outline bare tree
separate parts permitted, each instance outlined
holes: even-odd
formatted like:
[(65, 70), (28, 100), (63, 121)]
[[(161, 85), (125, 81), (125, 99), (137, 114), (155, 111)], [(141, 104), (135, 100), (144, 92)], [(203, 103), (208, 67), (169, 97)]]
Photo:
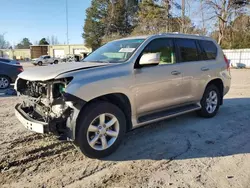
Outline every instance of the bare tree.
[(56, 36), (52, 35), (51, 38), (51, 43), (49, 43), (55, 45), (59, 44), (59, 42)]
[(244, 3), (239, 4), (236, 0), (219, 0), (221, 1), (213, 0), (205, 0), (204, 4), (205, 4), (204, 8), (208, 11), (207, 12), (210, 16), (209, 18), (210, 20), (216, 18), (216, 19), (218, 22), (218, 24), (216, 24), (218, 28), (219, 33), (218, 34), (218, 44), (221, 44), (223, 39), (225, 35), (225, 30), (228, 24), (232, 19), (232, 18), (243, 11), (246, 4)]
[(32, 43), (35, 45), (39, 45), (39, 40), (38, 42), (37, 40)]
[(59, 42), (56, 36), (52, 35), (52, 36), (46, 38), (46, 41), (51, 45), (55, 45), (59, 44)]
[(10, 43), (9, 42), (5, 40), (4, 34), (0, 34), (0, 49), (8, 49), (10, 47)]

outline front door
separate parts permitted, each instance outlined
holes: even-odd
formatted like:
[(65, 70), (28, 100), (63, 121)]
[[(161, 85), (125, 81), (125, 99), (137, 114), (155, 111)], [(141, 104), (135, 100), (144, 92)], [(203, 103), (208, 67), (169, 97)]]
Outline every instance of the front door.
[(143, 51), (141, 55), (149, 53), (160, 53), (160, 61), (158, 65), (146, 66), (140, 65), (135, 70), (135, 81), (136, 83), (133, 89), (135, 99), (137, 115), (138, 116), (142, 115), (177, 105), (179, 104), (180, 92), (182, 81), (182, 76), (180, 70), (180, 65), (176, 64), (175, 57), (174, 47), (172, 39), (164, 38), (160, 39), (155, 39), (149, 43)]

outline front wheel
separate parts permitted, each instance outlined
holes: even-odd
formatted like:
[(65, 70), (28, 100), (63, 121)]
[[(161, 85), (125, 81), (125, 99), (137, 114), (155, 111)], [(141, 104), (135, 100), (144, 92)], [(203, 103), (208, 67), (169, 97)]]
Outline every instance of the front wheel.
[(78, 119), (77, 124), (76, 141), (79, 146), (81, 151), (87, 156), (93, 158), (100, 158), (105, 157), (109, 155), (115, 151), (118, 147), (125, 133), (126, 129), (126, 121), (125, 116), (121, 109), (114, 105), (108, 102), (103, 102), (101, 101), (97, 103), (93, 103), (86, 107), (86, 110), (83, 110), (79, 115), (80, 118)]
[(56, 60), (55, 59), (54, 64), (58, 64), (58, 60)]
[(206, 89), (203, 95), (203, 97), (201, 101), (201, 106), (202, 108), (198, 111), (197, 112), (198, 115), (204, 117), (209, 118), (214, 117), (217, 113), (219, 109), (220, 103), (220, 95), (221, 95), (218, 89), (215, 85), (209, 85)]

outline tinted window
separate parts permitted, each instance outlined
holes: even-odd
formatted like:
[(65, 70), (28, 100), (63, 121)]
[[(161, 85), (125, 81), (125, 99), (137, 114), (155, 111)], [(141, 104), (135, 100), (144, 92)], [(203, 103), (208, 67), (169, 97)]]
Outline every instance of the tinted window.
[(160, 53), (160, 64), (171, 64), (175, 63), (175, 57), (173, 45), (173, 41), (172, 39), (168, 39), (164, 38), (162, 39), (156, 39), (152, 41), (147, 45), (142, 54), (151, 53)]
[(209, 60), (216, 59), (217, 52), (217, 48), (213, 42), (211, 41), (200, 40), (199, 42), (205, 53), (203, 56), (205, 60)]
[(198, 52), (195, 40), (189, 39), (176, 39), (176, 44), (178, 48), (180, 56), (180, 60), (181, 62), (198, 61), (199, 59)]

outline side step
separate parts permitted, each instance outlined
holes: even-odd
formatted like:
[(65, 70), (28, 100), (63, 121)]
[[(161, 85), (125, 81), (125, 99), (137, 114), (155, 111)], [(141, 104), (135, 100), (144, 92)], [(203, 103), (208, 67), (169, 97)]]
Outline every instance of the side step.
[(138, 120), (139, 125), (141, 125), (158, 121), (169, 118), (183, 114), (197, 110), (198, 110), (202, 107), (200, 105), (196, 104), (190, 104), (188, 105), (179, 107), (171, 109), (161, 111), (153, 113), (139, 117)]

